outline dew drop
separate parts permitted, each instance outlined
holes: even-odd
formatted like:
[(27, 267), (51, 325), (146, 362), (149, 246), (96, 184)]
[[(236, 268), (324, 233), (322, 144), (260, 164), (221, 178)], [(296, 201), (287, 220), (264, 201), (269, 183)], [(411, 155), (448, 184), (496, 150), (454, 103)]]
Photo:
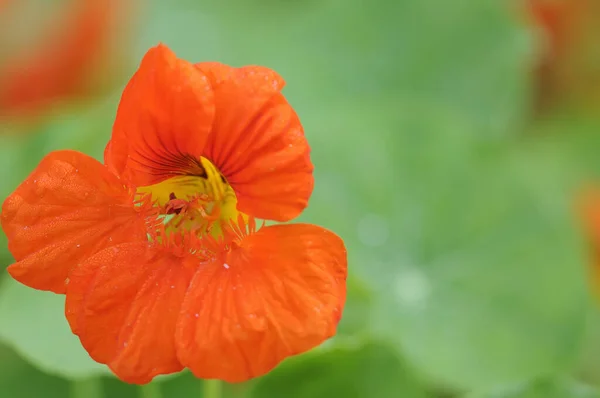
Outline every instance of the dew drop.
[(79, 248), (80, 248), (80, 244), (76, 244), (76, 247)]
[(225, 269), (229, 269), (229, 265), (226, 263), (224, 263), (223, 266)]
[(173, 289), (176, 287), (173, 285), (170, 286), (172, 290)]
[(199, 313), (196, 313), (194, 314), (195, 318), (199, 318)]
[(410, 308), (419, 309), (425, 305), (431, 293), (431, 284), (427, 277), (422, 271), (415, 267), (402, 267), (395, 277), (394, 286), (394, 293), (396, 298), (401, 305), (406, 308)]

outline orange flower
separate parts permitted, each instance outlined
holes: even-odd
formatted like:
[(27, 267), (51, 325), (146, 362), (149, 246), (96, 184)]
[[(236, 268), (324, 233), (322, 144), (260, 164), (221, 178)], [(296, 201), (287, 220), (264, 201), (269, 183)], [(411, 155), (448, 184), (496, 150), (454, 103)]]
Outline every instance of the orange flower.
[[(104, 57), (108, 48), (111, 30), (115, 24), (117, 3), (112, 0), (78, 0), (71, 3), (62, 19), (56, 22), (48, 29), (44, 38), (26, 50), (16, 54), (1, 62), (0, 71), (0, 114), (12, 114), (24, 112), (36, 112), (55, 101), (64, 98), (85, 94), (89, 87), (86, 80), (90, 78), (95, 67)], [(119, 9), (124, 9), (130, 5), (118, 4)]]
[(344, 243), (335, 233), (311, 224), (292, 224), (257, 227), (255, 217), (288, 220), (300, 213), (307, 203), (313, 184), (309, 148), (296, 115), (279, 91), (284, 81), (274, 72), (262, 67), (235, 68), (215, 63), (194, 65), (179, 59), (163, 45), (150, 50), (124, 92), (111, 139), (106, 150), (106, 166), (76, 151), (51, 152), (4, 203), (1, 220), (16, 262), (7, 269), (15, 279), (31, 287), (66, 294), (66, 315), (71, 328), (94, 360), (107, 364), (120, 379), (132, 383), (145, 384), (157, 375), (176, 372), (187, 366), (197, 377), (239, 382), (264, 374), (288, 356), (309, 350), (334, 334), (345, 301), (347, 262)]
[(594, 188), (590, 188), (579, 198), (578, 207), (579, 214), (583, 224), (584, 231), (590, 244), (590, 253), (591, 257), (590, 264), (590, 274), (592, 281), (590, 285), (594, 293), (600, 297), (600, 190)]
[(598, 75), (598, 19), (600, 8), (599, 3), (588, 0), (526, 0), (525, 5), (525, 10), (531, 22), (542, 34), (545, 44), (535, 67), (537, 91), (536, 96), (537, 106), (542, 110), (549, 106), (568, 101), (587, 99), (593, 100), (596, 95), (599, 82)]
[(588, 6), (588, 0), (527, 0), (526, 5), (533, 21), (542, 31), (547, 36), (548, 46), (546, 56), (551, 63), (551, 58), (563, 56), (568, 47), (577, 36), (577, 23), (581, 21), (585, 11)]

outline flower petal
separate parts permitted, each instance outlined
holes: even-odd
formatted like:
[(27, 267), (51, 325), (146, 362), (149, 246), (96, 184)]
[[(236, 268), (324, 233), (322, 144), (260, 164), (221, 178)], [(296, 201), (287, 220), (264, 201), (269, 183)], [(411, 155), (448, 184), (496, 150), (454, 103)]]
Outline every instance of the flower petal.
[(2, 207), (1, 224), (9, 242), (9, 249), (17, 262), (8, 268), (11, 275), (20, 282), (33, 288), (61, 293), (65, 292), (65, 282), (71, 270), (82, 260), (102, 249), (123, 242), (141, 240), (147, 241), (144, 207), (134, 207), (132, 197), (127, 188), (98, 161), (84, 154), (73, 151), (56, 151), (46, 156), (28, 178), (7, 198)]
[(152, 248), (142, 243), (129, 243), (106, 249), (93, 256), (72, 272), (67, 291), (66, 314), (73, 332), (79, 336), (83, 346), (94, 360), (107, 364), (120, 379), (130, 383), (145, 384), (157, 375), (178, 372), (183, 368), (176, 356), (174, 338), (176, 322), (184, 296), (194, 272), (193, 257), (179, 258), (171, 255), (162, 249)]
[(197, 377), (221, 379), (230, 382), (239, 382), (267, 373), (286, 357), (307, 351), (334, 335), (345, 302), (347, 265), (346, 251), (342, 240), (332, 232), (314, 225), (298, 224), (265, 227), (244, 239), (239, 247), (231, 251), (218, 261), (199, 268), (191, 283), (184, 301), (176, 333), (177, 353), (182, 364), (190, 368)]
[(209, 77), (214, 90), (216, 109), (214, 124), (203, 155), (216, 165), (236, 192), (239, 211), (264, 219), (287, 221), (299, 215), (306, 206), (313, 189), (313, 166), (310, 160), (310, 149), (304, 135), (303, 128), (296, 113), (280, 92), (285, 83), (277, 73), (264, 67), (252, 66), (236, 68), (217, 63), (199, 63), (196, 67)]
[(213, 93), (208, 79), (192, 64), (176, 57), (174, 53), (162, 44), (149, 50), (143, 59), (139, 68), (124, 90), (118, 110), (111, 139), (105, 150), (105, 163), (117, 174), (123, 176), (131, 185), (140, 186), (151, 185), (177, 175), (202, 175), (202, 168), (199, 161), (212, 125), (215, 112)]

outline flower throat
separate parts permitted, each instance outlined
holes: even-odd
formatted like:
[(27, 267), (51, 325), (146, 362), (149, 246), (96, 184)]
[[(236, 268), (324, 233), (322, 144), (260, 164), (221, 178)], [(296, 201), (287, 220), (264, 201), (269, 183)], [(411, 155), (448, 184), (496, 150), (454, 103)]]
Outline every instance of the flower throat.
[(237, 211), (237, 199), (235, 193), (224, 177), (208, 159), (201, 157), (195, 174), (176, 176), (153, 185), (137, 188), (137, 194), (149, 197), (152, 205), (160, 214), (159, 220), (164, 225), (159, 225), (158, 235), (163, 236), (161, 240), (166, 243), (164, 238), (171, 240), (170, 235), (185, 235), (191, 238), (201, 238), (208, 234), (215, 238), (223, 237), (223, 225), (236, 220), (241, 215), (244, 221), (247, 221), (247, 216)]

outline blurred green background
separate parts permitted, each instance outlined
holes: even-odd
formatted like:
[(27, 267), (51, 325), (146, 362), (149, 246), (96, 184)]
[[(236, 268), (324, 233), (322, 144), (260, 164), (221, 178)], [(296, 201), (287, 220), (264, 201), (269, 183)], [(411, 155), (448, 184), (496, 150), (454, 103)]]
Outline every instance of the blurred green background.
[[(9, 115), (0, 120), (0, 199), (4, 200), (50, 150), (74, 148), (100, 159), (111, 130), (121, 91), (147, 49), (163, 41), (180, 56), (194, 62), (215, 60), (234, 65), (257, 64), (276, 69), (289, 83), (284, 92), (299, 114), (311, 145), (317, 183), (309, 207), (300, 220), (326, 226), (345, 239), (349, 256), (348, 300), (337, 336), (309, 353), (289, 359), (268, 375), (242, 385), (224, 386), (224, 397), (271, 398), (452, 398), (600, 398), (600, 311), (590, 292), (588, 241), (577, 217), (575, 199), (582, 188), (594, 183), (600, 171), (600, 105), (584, 95), (556, 95), (558, 99), (540, 108), (541, 83), (536, 68), (549, 40), (531, 21), (524, 1), (492, 0), (231, 0), (219, 2), (138, 0), (120, 13), (121, 25), (110, 29), (117, 62), (109, 62), (92, 96), (58, 99), (37, 116)], [(90, 359), (70, 332), (63, 314), (63, 297), (22, 287), (2, 272), (0, 276), (0, 398), (109, 397), (203, 397), (203, 385), (187, 372), (159, 379), (144, 388), (123, 384)], [(9, 39), (30, 35), (45, 21), (72, 6), (73, 0), (22, 0), (30, 4), (7, 17), (14, 23), (0, 31), (0, 66), (10, 58)], [(0, 264), (3, 268), (13, 261), (0, 233)], [(591, 93), (599, 92), (600, 86), (582, 84)]]

